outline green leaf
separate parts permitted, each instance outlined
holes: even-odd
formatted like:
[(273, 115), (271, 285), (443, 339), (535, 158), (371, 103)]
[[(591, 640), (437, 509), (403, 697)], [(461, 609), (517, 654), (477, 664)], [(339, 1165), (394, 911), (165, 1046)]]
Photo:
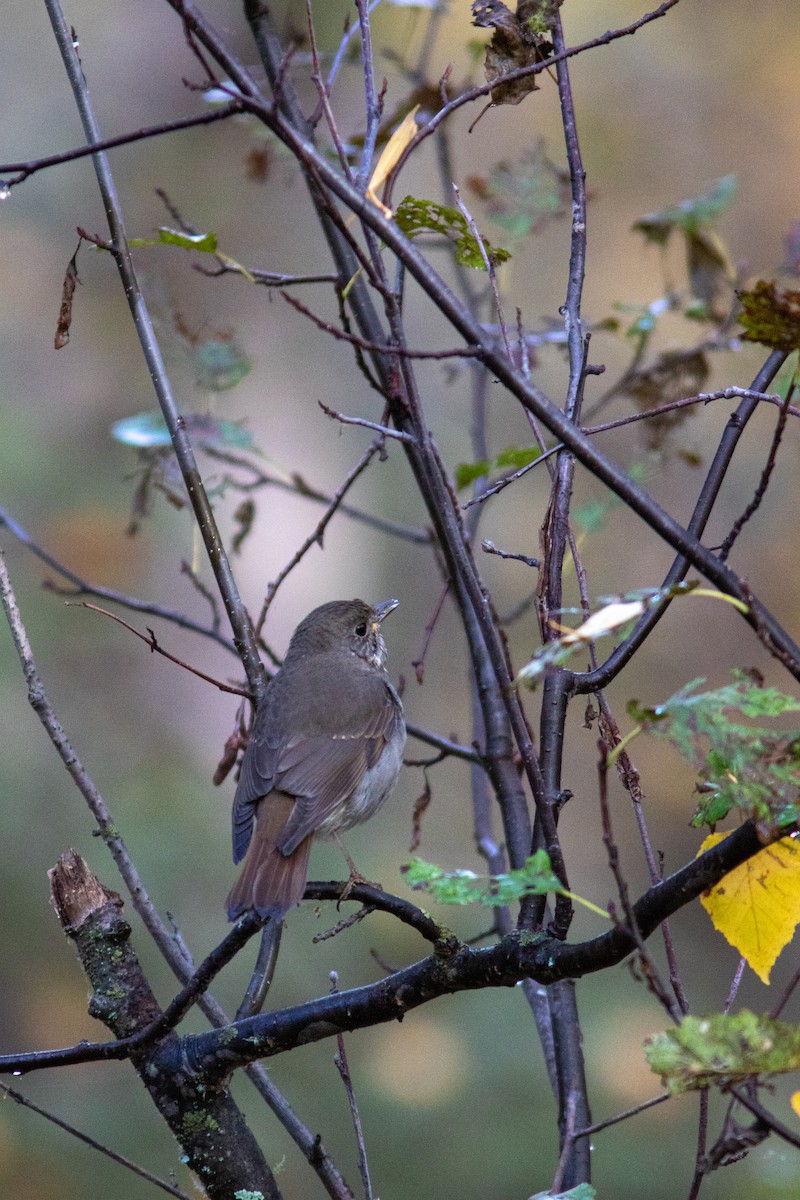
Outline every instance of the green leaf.
[(528, 895), (562, 894), (583, 905), (608, 920), (608, 913), (592, 903), (565, 889), (553, 871), (546, 851), (538, 850), (528, 858), (522, 867), (492, 877), (482, 877), (469, 870), (446, 871), (438, 866), (417, 858), (400, 868), (413, 888), (427, 890), (435, 901), (445, 904), (467, 905), (477, 903), (487, 907), (505, 906), (518, 902)]
[(482, 877), (469, 870), (448, 871), (417, 857), (401, 868), (412, 888), (428, 890), (433, 898), (438, 903), (464, 905), (478, 903), (486, 907), (495, 907), (510, 904), (532, 894), (563, 893), (564, 889), (553, 872), (546, 851), (540, 850), (527, 859), (523, 867), (494, 877)]
[(187, 249), (207, 253), (217, 253), (217, 235), (212, 232), (192, 234), (174, 230), (167, 227), (159, 227), (156, 238), (135, 238), (129, 239), (129, 245), (136, 247), (144, 247), (162, 244), (175, 245)]
[(651, 735), (667, 739), (699, 771), (699, 800), (692, 824), (713, 826), (735, 808), (758, 819), (783, 823), (791, 820), (800, 798), (800, 729), (772, 728), (759, 724), (748, 724), (736, 719), (736, 713), (749, 720), (781, 717), (800, 710), (800, 700), (762, 686), (759, 679), (743, 672), (735, 673), (733, 683), (709, 692), (696, 691), (704, 680), (694, 680), (662, 704), (650, 709), (633, 701), (628, 706), (629, 715)]
[(541, 452), (538, 447), (517, 447), (511, 446), (500, 452), (495, 460), (495, 468), (500, 469), (509, 467), (515, 470), (524, 467), (537, 460), (540, 456)]
[(745, 1080), (755, 1075), (783, 1073), (800, 1068), (800, 1028), (744, 1010), (734, 1015), (713, 1014), (699, 1017), (687, 1016), (678, 1027), (648, 1039), (645, 1052), (651, 1069), (660, 1076), (673, 1094)]
[(455, 473), (456, 488), (460, 490), (466, 487), (477, 479), (484, 477), (488, 474), (491, 466), (490, 460), (483, 459), (472, 463), (460, 463), (456, 466)]
[(480, 460), (473, 463), (459, 463), (455, 470), (455, 480), (457, 489), (461, 490), (479, 478), (485, 477), (495, 470), (505, 470), (509, 468), (516, 470), (529, 465), (540, 457), (541, 452), (538, 447), (519, 447), (511, 446), (503, 450), (493, 459)]
[(800, 348), (800, 292), (780, 289), (773, 283), (759, 280), (752, 290), (739, 290), (736, 294), (742, 305), (743, 310), (738, 319), (744, 329), (743, 340), (756, 342), (778, 350), (789, 352)]
[(470, 186), (486, 204), (487, 216), (511, 238), (516, 239), (541, 232), (551, 220), (563, 217), (569, 211), (570, 199), (569, 182), (563, 171), (548, 158), (544, 141), (540, 139), (516, 163), (498, 162), (487, 177), (471, 176), (468, 180)]
[(205, 390), (217, 392), (228, 390), (243, 380), (252, 371), (252, 361), (245, 353), (232, 337), (208, 337), (192, 347), (191, 360), (198, 382)]
[[(454, 244), (456, 262), (462, 265), (485, 270), (486, 264), (477, 240), (471, 231), (463, 214), (456, 209), (427, 200), (415, 198), (409, 194), (396, 209), (395, 218), (398, 227), (410, 238), (421, 232), (433, 232), (446, 238)], [(492, 247), (488, 240), (481, 238), (489, 262), (496, 266), (510, 259), (510, 252), (504, 249)]]
[[(220, 419), (204, 414), (185, 414), (184, 419), (186, 430), (197, 445), (204, 447), (255, 450), (252, 434), (235, 422)], [(171, 439), (161, 411), (143, 413), (117, 421), (111, 427), (112, 438), (124, 444), (142, 449), (151, 449), (171, 446)]]
[(550, 1191), (538, 1193), (530, 1197), (530, 1200), (596, 1200), (597, 1194), (596, 1189), (591, 1185), (587, 1183), (583, 1183), (565, 1192), (553, 1193)]
[(737, 185), (736, 175), (727, 175), (717, 180), (706, 193), (698, 197), (684, 200), (673, 206), (648, 214), (634, 223), (633, 228), (642, 233), (652, 243), (663, 245), (667, 242), (672, 231), (676, 229), (688, 234), (695, 235), (705, 227), (710, 226), (731, 203), (736, 193)]

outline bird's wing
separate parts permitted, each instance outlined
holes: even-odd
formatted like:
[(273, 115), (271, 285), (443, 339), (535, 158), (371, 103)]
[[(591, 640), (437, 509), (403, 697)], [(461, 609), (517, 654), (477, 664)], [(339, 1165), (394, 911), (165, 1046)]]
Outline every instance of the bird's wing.
[(330, 696), (336, 692), (325, 677), (330, 672), (332, 681), (341, 679), (341, 663), (320, 655), (309, 661), (307, 669), (295, 667), (290, 678), (279, 673), (273, 680), (258, 711), (248, 746), (244, 754), (233, 809), (233, 854), (237, 864), (244, 857), (251, 838), (256, 805), (275, 788), (296, 798), (296, 804), (281, 841), (281, 851), (286, 854), (322, 823), (357, 786), (366, 771), (373, 766), (402, 720), (402, 705), (386, 676), (377, 672), (358, 672), (357, 704), (331, 705)]
[(365, 705), (359, 719), (330, 737), (307, 738), (287, 746), (281, 758), (279, 782), (280, 789), (296, 796), (296, 803), (279, 844), (282, 852), (287, 855), (307, 836), (317, 830), (358, 787), (367, 771), (375, 765), (402, 724), (402, 704), (386, 678), (376, 675), (372, 681), (372, 696), (369, 705)]

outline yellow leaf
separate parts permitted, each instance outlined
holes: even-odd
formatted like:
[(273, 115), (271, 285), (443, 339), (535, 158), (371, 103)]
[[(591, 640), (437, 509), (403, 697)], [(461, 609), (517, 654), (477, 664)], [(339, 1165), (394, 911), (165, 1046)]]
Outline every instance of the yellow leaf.
[(790, 1102), (793, 1109), (798, 1116), (800, 1116), (800, 1092), (796, 1092), (790, 1097)]
[(400, 158), (403, 152), (416, 135), (418, 128), (415, 118), (420, 106), (418, 103), (407, 115), (388, 140), (378, 160), (365, 193), (383, 212), (389, 219), (393, 216), (392, 212), (379, 198), (377, 193)]
[[(770, 972), (781, 951), (790, 940), (800, 919), (800, 844), (788, 836), (763, 850), (725, 876), (711, 889), (701, 897), (701, 902), (710, 916), (715, 927), (735, 947), (765, 984), (769, 982)], [(724, 839), (727, 833), (714, 833), (705, 839), (700, 848), (701, 853)]]

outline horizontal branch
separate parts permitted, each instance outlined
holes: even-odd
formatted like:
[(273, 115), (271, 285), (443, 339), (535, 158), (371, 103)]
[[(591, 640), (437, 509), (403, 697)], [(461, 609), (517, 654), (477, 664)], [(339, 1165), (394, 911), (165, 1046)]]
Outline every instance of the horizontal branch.
[[(543, 934), (538, 937), (516, 930), (491, 947), (477, 949), (452, 941), (438, 944), (437, 953), (374, 984), (323, 997), (305, 1004), (243, 1020), (225, 1030), (184, 1037), (180, 1049), (181, 1061), (204, 1073), (223, 1075), (258, 1058), (268, 1057), (350, 1030), (402, 1019), (406, 1012), (443, 995), (491, 987), (512, 987), (525, 978), (547, 985), (597, 972), (618, 964), (637, 948), (637, 936), (620, 924), (600, 936), (581, 943), (569, 944)], [(717, 883), (726, 874), (764, 848), (765, 841), (754, 821), (749, 821), (673, 875), (649, 889), (632, 908), (641, 938), (648, 938), (663, 921)], [(776, 832), (765, 843), (778, 840), (792, 831), (790, 827)]]
[(160, 618), (212, 640), (231, 653), (236, 653), (230, 638), (225, 637), (216, 627), (204, 625), (180, 611), (124, 594), (116, 590), (86, 580), (42, 548), (20, 524), (0, 505), (0, 528), (6, 527), (14, 537), (37, 557), (71, 584), (73, 590), (68, 591), (52, 581), (45, 581), (44, 586), (54, 593), (75, 598), (83, 595), (92, 596), (116, 603), (135, 612)]
[(192, 117), (178, 119), (134, 131), (58, 154), (18, 163), (0, 164), (0, 175), (6, 188), (11, 188), (20, 184), (38, 171), (89, 156), (98, 152), (185, 129), (215, 123), (246, 111), (238, 100), (233, 100), (221, 108)]
[[(462, 944), (415, 906), (368, 885), (356, 885), (349, 898), (389, 912), (412, 926), (436, 947), (434, 954), (373, 984), (326, 996), (307, 1003), (243, 1020), (222, 1029), (177, 1039), (172, 1036), (153, 1052), (159, 1071), (184, 1071), (187, 1063), (205, 1075), (223, 1076), (240, 1067), (340, 1033), (404, 1018), (405, 1013), (440, 996), (491, 987), (512, 987), (526, 978), (547, 985), (614, 967), (637, 949), (638, 937), (620, 923), (594, 939), (571, 944), (544, 934), (533, 936), (518, 929), (490, 947), (475, 948)], [(725, 875), (768, 845), (791, 833), (795, 826), (773, 831), (767, 838), (752, 819), (668, 878), (649, 888), (631, 908), (641, 940), (649, 937), (662, 922), (717, 883)], [(81, 1062), (128, 1058), (151, 1031), (142, 1031), (138, 1037), (91, 1045), (84, 1043), (63, 1049), (0, 1056), (0, 1073), (23, 1073)], [(309, 884), (306, 895), (315, 899), (337, 899), (341, 894), (341, 882)], [(186, 993), (171, 1006), (171, 1016), (187, 999)]]

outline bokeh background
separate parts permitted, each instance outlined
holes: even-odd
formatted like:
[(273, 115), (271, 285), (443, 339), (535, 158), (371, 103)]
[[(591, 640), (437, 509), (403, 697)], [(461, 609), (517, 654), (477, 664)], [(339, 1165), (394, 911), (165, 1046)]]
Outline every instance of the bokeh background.
[[(702, 192), (719, 176), (735, 173), (739, 192), (719, 227), (743, 279), (781, 275), (786, 231), (800, 215), (800, 37), (795, 0), (683, 0), (664, 20), (573, 62), (572, 77), (591, 199), (585, 313), (594, 322), (655, 300), (685, 269), (678, 252), (663, 258), (630, 228), (642, 214)], [(79, 226), (103, 235), (103, 214), (88, 159), (35, 175), (0, 205), (0, 341), (4, 390), (0, 420), (0, 501), (37, 542), (86, 579), (207, 618), (207, 608), (179, 567), (198, 553), (189, 517), (159, 496), (136, 537), (126, 536), (138, 464), (134, 452), (110, 438), (111, 423), (155, 407), (150, 384), (111, 259), (83, 248), (70, 346), (52, 349), (62, 278)], [(4, 530), (1, 540), (46, 687), (76, 748), (103, 793), (160, 910), (171, 914), (198, 960), (226, 933), (222, 902), (232, 879), (228, 825), (231, 782), (216, 790), (210, 779), (234, 720), (236, 702), (154, 655), (118, 626), (41, 588), (54, 575)], [(437, 1001), (404, 1021), (347, 1038), (377, 1195), (406, 1197), (437, 1193), (473, 1200), (522, 1200), (548, 1185), (556, 1157), (553, 1109), (530, 1014), (520, 991), (487, 992)], [(136, 257), (182, 408), (245, 421), (268, 466), (332, 492), (368, 443), (366, 431), (332, 426), (316, 402), (377, 420), (378, 406), (347, 352), (266, 292), (235, 278), (203, 279), (182, 250), (141, 250)], [(86, 982), (48, 904), (47, 868), (71, 845), (115, 888), (114, 867), (30, 708), (9, 636), (0, 633), (0, 1023), (3, 1051), (57, 1046), (105, 1034), (86, 1014)], [(125, 147), (111, 157), (130, 235), (147, 236), (168, 219), (154, 188), (162, 187), (195, 227), (217, 232), (222, 250), (251, 267), (296, 273), (329, 267), (293, 162), (249, 120), (241, 120)], [(340, 516), (280, 590), (270, 611), (267, 639), (279, 654), (297, 620), (331, 596), (400, 597), (388, 631), (393, 676), (405, 676), (407, 713), (416, 723), (470, 740), (464, 643), (447, 605), (431, 642), (423, 687), (412, 670), (441, 587), (429, 552)], [(64, 11), (76, 31), (100, 124), (107, 136), (198, 111), (199, 69), (168, 6), (75, 0)], [(80, 128), (43, 5), (6, 4), (0, 75), (2, 162), (28, 160), (82, 143)], [(173, 1140), (124, 1064), (30, 1075), (22, 1090), (98, 1138), (192, 1190)], [(759, 666), (776, 686), (789, 687), (732, 610), (677, 604), (611, 694), (619, 709), (632, 696), (654, 703), (697, 675), (721, 685), (732, 667)], [(593, 1110), (598, 1120), (659, 1092), (640, 1048), (667, 1020), (625, 966), (579, 984)], [(0, 1191), (19, 1200), (153, 1196), (149, 1186), (8, 1101), (0, 1107)], [(413, 937), (377, 915), (333, 941), (310, 942), (335, 919), (310, 905), (290, 917), (272, 1002), (287, 1005), (326, 992), (333, 969), (344, 988), (377, 978), (381, 962), (408, 963), (425, 951)], [(624, 1200), (671, 1200), (689, 1189), (697, 1107), (690, 1097), (657, 1108), (595, 1138), (598, 1194)], [(466, 182), (504, 161), (514, 165), (538, 139), (563, 164), (556, 89), (547, 79), (519, 109), (491, 112), (468, 134), (476, 109), (461, 110), (450, 130), (455, 177), (487, 236), (504, 244)], [(772, 491), (737, 547), (735, 563), (787, 625), (797, 624), (797, 435), (790, 426)], [(600, 840), (593, 766), (594, 737), (572, 712), (564, 783), (576, 794), (562, 818), (572, 886), (601, 905), (614, 895)], [(269, 1063), (272, 1077), (356, 1181), (356, 1149), (328, 1041)], [(272, 490), (258, 494), (255, 530), (234, 562), (239, 585), (251, 609), (320, 517), (313, 502)], [(637, 745), (653, 839), (671, 871), (696, 853), (691, 770), (663, 746)], [(565, 288), (569, 227), (562, 220), (515, 249), (501, 276), (507, 313), (519, 305), (531, 329), (555, 319)], [(584, 546), (594, 596), (659, 583), (670, 554), (618, 508)], [(480, 869), (471, 834), (468, 770), (456, 763), (434, 769), (421, 853), (444, 866)], [(728, 413), (716, 404), (694, 415), (651, 471), (651, 491), (680, 518), (688, 517), (706, 463)], [(722, 1006), (738, 959), (696, 906), (673, 921), (686, 988), (695, 1011)], [(387, 811), (348, 839), (361, 870), (400, 892), (421, 771), (408, 768)], [(709, 1178), (702, 1195), (729, 1200), (800, 1197), (800, 1156), (773, 1139), (737, 1167)], [(466, 372), (420, 367), (428, 416), (447, 464), (471, 460)], [(511, 549), (535, 555), (547, 490), (535, 472), (486, 508), (481, 534)], [(372, 17), (391, 112), (408, 90), (395, 60), (419, 61), (428, 14), (386, 1)], [(350, 495), (358, 507), (421, 528), (426, 518), (397, 445), (370, 470)], [(291, 1144), (243, 1081), (240, 1093), (288, 1200), (323, 1195)], [(432, 82), (452, 63), (454, 84), (477, 78), (467, 0), (453, 0), (426, 51)], [(752, 494), (775, 415), (753, 420), (709, 535), (726, 530)], [(628, 0), (567, 0), (563, 13), (568, 41), (577, 42), (638, 18), (645, 7)], [(242, 349), (253, 369), (233, 391), (212, 397), (197, 364), (197, 346), (220, 334)], [(158, 621), (152, 623), (164, 645), (210, 674), (238, 679), (237, 661), (218, 646)], [(487, 559), (483, 565), (501, 612), (514, 607), (533, 586), (527, 567)], [(493, 452), (530, 439), (518, 408), (492, 389), (488, 432)], [(647, 881), (624, 794), (616, 788), (612, 799), (625, 868), (635, 894)], [(333, 96), (345, 138), (362, 132), (360, 73), (346, 65)], [(758, 347), (714, 357), (710, 386), (747, 385), (763, 359)], [(586, 392), (591, 404), (631, 357), (622, 337), (597, 334), (590, 357), (609, 368)], [(401, 178), (399, 192), (443, 198), (430, 142)], [(796, 964), (787, 948), (768, 991), (748, 971), (740, 1002), (768, 1009)], [(205, 5), (246, 61), (256, 61), (237, 3)], [(332, 0), (314, 6), (320, 47), (335, 48), (351, 5)], [(409, 329), (428, 345), (453, 339), (411, 289)], [(554, 399), (562, 398), (567, 374), (560, 351), (543, 351), (535, 379)], [(135, 920), (134, 941), (164, 1002), (175, 986)], [(640, 433), (607, 434), (602, 446), (628, 466), (647, 455)], [(245, 955), (215, 985), (215, 994), (233, 1009), (250, 970)], [(514, 626), (513, 651), (519, 665), (537, 644), (531, 616)], [(699, 332), (675, 318), (658, 335), (661, 348), (685, 344)], [(282, 27), (303, 33), (304, 4), (275, 4)], [(340, 877), (337, 852), (317, 848), (312, 875)], [(441, 913), (466, 937), (482, 929), (481, 913)], [(603, 501), (603, 490), (578, 472), (578, 502)], [(231, 535), (236, 495), (218, 497), (219, 523)], [(328, 291), (303, 291), (312, 308), (335, 316)], [(597, 918), (578, 913), (575, 938), (600, 932)], [(780, 1086), (775, 1101), (785, 1122), (795, 1122)], [(254, 154), (267, 156), (265, 178), (253, 178)], [(222, 481), (220, 465), (204, 460), (211, 484)]]

